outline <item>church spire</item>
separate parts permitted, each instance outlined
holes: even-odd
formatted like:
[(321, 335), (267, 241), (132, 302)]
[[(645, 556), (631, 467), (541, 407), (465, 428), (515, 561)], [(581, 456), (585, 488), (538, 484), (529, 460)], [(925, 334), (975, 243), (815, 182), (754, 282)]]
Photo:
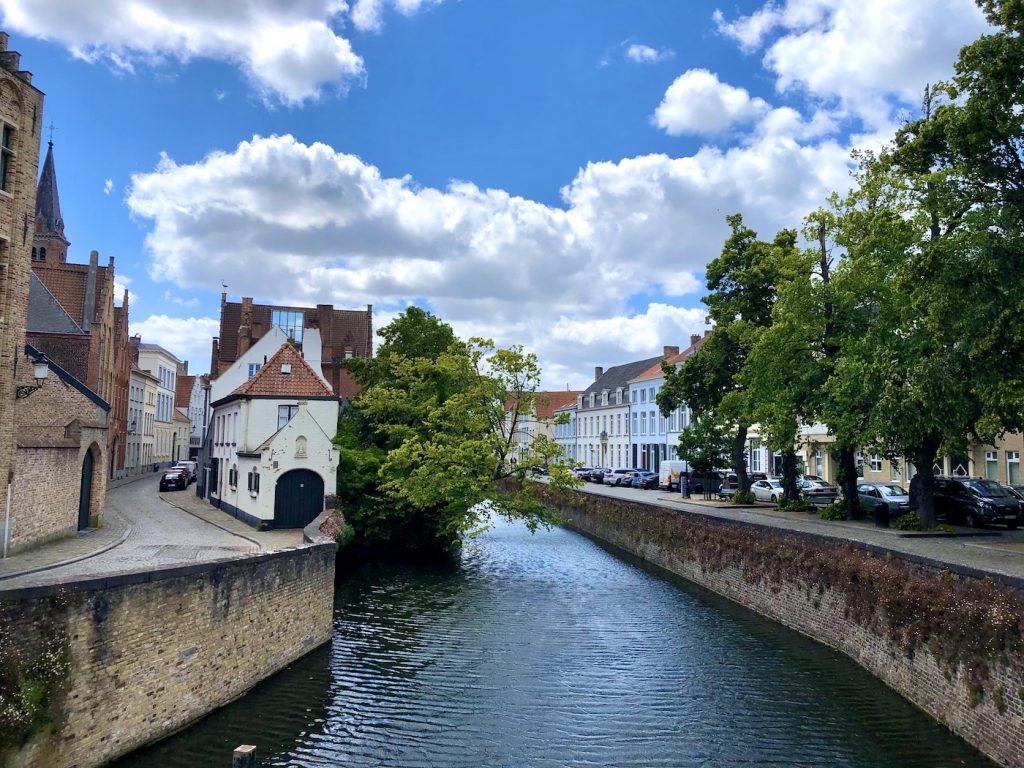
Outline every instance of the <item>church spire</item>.
[(38, 248), (44, 249), (41, 254), (50, 253), (38, 260), (66, 262), (67, 248), (69, 244), (64, 233), (64, 223), (61, 213), (53, 153), (53, 143), (51, 138), (37, 189), (34, 244)]

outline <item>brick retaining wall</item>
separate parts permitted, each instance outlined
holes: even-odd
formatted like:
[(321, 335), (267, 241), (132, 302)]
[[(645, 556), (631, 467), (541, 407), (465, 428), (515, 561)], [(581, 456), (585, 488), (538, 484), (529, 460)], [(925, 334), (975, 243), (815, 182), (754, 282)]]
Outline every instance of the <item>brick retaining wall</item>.
[(16, 753), (0, 757), (0, 763), (12, 768), (36, 766), (85, 768), (100, 765), (164, 737), (224, 705), (330, 638), (333, 608), (335, 544), (329, 543), (227, 561), (87, 580), (74, 583), (0, 592), (0, 625), (8, 628), (13, 638), (65, 637), (71, 671), (64, 686), (54, 691), (53, 722)]
[[(1024, 768), (1024, 657), (1020, 652), (1020, 616), (1024, 614), (1024, 586), (1009, 578), (998, 584), (974, 572), (947, 566), (813, 534), (797, 533), (639, 503), (579, 493), (558, 495), (545, 487), (540, 493), (565, 516), (567, 526), (627, 551), (845, 653), (892, 688), (1005, 767)], [(984, 601), (959, 613), (950, 604), (940, 607), (949, 625), (975, 615), (987, 620), (988, 603), (1011, 616), (1010, 647), (990, 653), (980, 685), (967, 669), (979, 655), (977, 649), (966, 652), (964, 664), (943, 664), (939, 654), (949, 649), (929, 645), (929, 638), (912, 639), (914, 623), (908, 620), (906, 631), (880, 608), (867, 608), (876, 597), (899, 593), (900, 598), (891, 602), (915, 610), (928, 610), (928, 601), (914, 609), (912, 596), (933, 595), (956, 594), (957, 602)], [(949, 647), (970, 646), (973, 628), (968, 625), (960, 635), (951, 631)], [(751, 540), (756, 554), (745, 561), (735, 544)], [(873, 579), (875, 571), (887, 580)]]

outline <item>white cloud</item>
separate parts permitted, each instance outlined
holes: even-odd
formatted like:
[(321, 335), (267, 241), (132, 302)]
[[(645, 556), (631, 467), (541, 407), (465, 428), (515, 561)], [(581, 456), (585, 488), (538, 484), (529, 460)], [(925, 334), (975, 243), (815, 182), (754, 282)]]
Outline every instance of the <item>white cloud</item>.
[(705, 69), (691, 69), (678, 77), (668, 88), (652, 119), (654, 124), (674, 136), (685, 134), (712, 135), (721, 133), (734, 125), (752, 122), (769, 110), (769, 106), (763, 99), (751, 96), (747, 90), (722, 83), (715, 74)]
[(105, 195), (109, 195), (113, 188), (113, 183), (112, 179), (105, 179), (103, 187), (103, 191)]
[(987, 30), (983, 15), (973, 0), (936, 0), (926, 3), (915, 0), (787, 0), (781, 4), (769, 2), (753, 14), (728, 23), (719, 11), (714, 15), (720, 31), (737, 40), (745, 50), (756, 49), (777, 33), (764, 54), (764, 65), (775, 77), (778, 92), (801, 90), (818, 99), (834, 100), (841, 108), (873, 127), (887, 125), (893, 118), (893, 97), (905, 106), (919, 106), (925, 84), (949, 77), (959, 48)]
[(393, 7), (404, 16), (412, 16), (424, 6), (440, 4), (443, 0), (355, 0), (352, 8), (351, 19), (356, 28), (363, 31), (379, 31), (382, 26), (382, 17), (385, 6), (389, 5)]
[(642, 44), (635, 43), (628, 46), (625, 53), (626, 58), (636, 63), (644, 64), (655, 63), (673, 58), (675, 54), (671, 49), (664, 48), (658, 49)]
[(134, 305), (138, 298), (137, 294), (129, 290), (128, 287), (132, 282), (132, 278), (122, 274), (115, 274), (113, 297), (116, 305), (121, 307), (126, 290), (128, 291), (129, 307), (129, 316), (131, 313), (131, 307)]
[(195, 307), (199, 305), (199, 299), (195, 297), (189, 298), (185, 298), (174, 294), (170, 291), (165, 291), (163, 295), (164, 300), (182, 307)]
[[(363, 61), (348, 41), (334, 30), (348, 18), (348, 7), (343, 0), (220, 0), (213, 2), (170, 0), (105, 0), (100, 5), (79, 0), (0, 0), (6, 30), (51, 40), (66, 46), (76, 57), (89, 61), (106, 61), (116, 68), (131, 71), (140, 63), (151, 64), (166, 60), (186, 61), (198, 57), (230, 62), (239, 66), (266, 98), (292, 105), (318, 98), (326, 87), (342, 88), (364, 77)], [(392, 0), (402, 13), (413, 14), (423, 2), (416, 0)]]
[(210, 358), (212, 338), (219, 333), (219, 322), (216, 318), (199, 317), (177, 318), (162, 314), (155, 314), (137, 322), (130, 322), (130, 331), (132, 335), (139, 334), (144, 342), (158, 344), (174, 354), (180, 359), (189, 361), (193, 371), (207, 370)]
[[(127, 201), (134, 217), (152, 222), (147, 239), (151, 277), (189, 289), (220, 290), (220, 276), (231, 275), (231, 292), (283, 303), (400, 309), (408, 300), (425, 301), (461, 333), (489, 336), (502, 343), (522, 342), (544, 355), (543, 360), (583, 370), (633, 348), (622, 334), (612, 333), (594, 347), (579, 344), (578, 329), (608, 317), (631, 317), (631, 298), (660, 286), (664, 296), (691, 293), (707, 261), (719, 252), (726, 233), (725, 215), (744, 211), (751, 225), (769, 237), (779, 228), (794, 226), (832, 190), (848, 185), (848, 148), (830, 140), (805, 145), (790, 135), (764, 133), (733, 149), (705, 147), (692, 156), (676, 158), (658, 154), (586, 165), (562, 190), (564, 205), (560, 208), (459, 181), (440, 189), (418, 186), (410, 177), (387, 178), (375, 166), (323, 144), (306, 145), (289, 136), (253, 138), (229, 152), (215, 152), (195, 164), (180, 165), (165, 157), (153, 172), (132, 177)], [(645, 335), (645, 356), (674, 341)]]

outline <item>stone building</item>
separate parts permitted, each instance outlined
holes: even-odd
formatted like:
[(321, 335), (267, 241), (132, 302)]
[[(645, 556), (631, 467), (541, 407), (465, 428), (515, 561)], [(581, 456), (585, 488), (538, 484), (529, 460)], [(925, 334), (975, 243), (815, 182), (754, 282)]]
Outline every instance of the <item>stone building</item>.
[(372, 356), (373, 331), (372, 322), (372, 304), (364, 310), (339, 310), (330, 305), (322, 304), (309, 308), (254, 304), (252, 298), (244, 297), (240, 303), (228, 302), (226, 293), (222, 293), (219, 336), (213, 340), (210, 378), (216, 379), (272, 328), (278, 327), (301, 349), (306, 360), (311, 362), (315, 359), (331, 389), (342, 398), (349, 398), (358, 393), (358, 387), (342, 364), (346, 358)]
[(32, 85), (32, 74), (21, 69), (19, 53), (7, 50), (8, 34), (0, 32), (0, 324), (0, 474), (10, 487), (16, 472), (15, 403), (17, 365), (22, 364), (31, 269), (31, 228), (35, 206), (35, 186), (40, 144), (40, 131), (43, 124), (43, 93)]
[(69, 241), (66, 237), (60, 203), (52, 140), (50, 141), (36, 191), (34, 231), (31, 252), (32, 269), (49, 293), (74, 321), (81, 333), (61, 334), (28, 325), (28, 339), (30, 343), (75, 376), (111, 405), (108, 454), (110, 458), (109, 475), (114, 477), (124, 474), (125, 450), (127, 435), (127, 407), (130, 358), (128, 351), (128, 299), (126, 291), (120, 309), (114, 306), (114, 258), (110, 258), (106, 266), (100, 266), (98, 251), (91, 251), (88, 265), (68, 262)]

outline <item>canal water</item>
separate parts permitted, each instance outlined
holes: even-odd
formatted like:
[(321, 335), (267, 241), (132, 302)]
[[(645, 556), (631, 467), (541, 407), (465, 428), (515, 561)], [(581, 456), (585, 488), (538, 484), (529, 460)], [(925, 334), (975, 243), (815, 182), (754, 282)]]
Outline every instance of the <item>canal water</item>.
[(233, 746), (256, 743), (261, 766), (517, 767), (662, 766), (705, 768), (752, 766), (947, 768), (994, 765), (846, 658), (716, 596), (564, 529), (530, 534), (520, 525), (501, 523), (467, 546), (456, 564), (435, 567), (375, 566), (346, 577), (338, 583), (333, 641), (190, 729), (118, 763), (119, 768), (230, 766)]

